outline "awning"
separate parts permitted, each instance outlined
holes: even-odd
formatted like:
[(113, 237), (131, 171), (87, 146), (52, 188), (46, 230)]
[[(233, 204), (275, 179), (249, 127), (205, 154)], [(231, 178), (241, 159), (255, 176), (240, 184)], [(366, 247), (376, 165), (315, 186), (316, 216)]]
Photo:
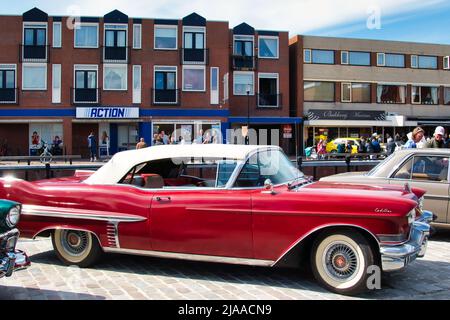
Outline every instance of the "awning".
[(364, 121), (350, 120), (346, 121), (336, 120), (309, 120), (304, 122), (304, 126), (314, 126), (318, 127), (322, 126), (327, 127), (380, 127), (389, 127), (394, 126), (392, 121)]
[(302, 118), (290, 117), (249, 117), (251, 118), (243, 117), (229, 117), (229, 122), (232, 123), (245, 123), (249, 122), (252, 124), (300, 124), (303, 122)]

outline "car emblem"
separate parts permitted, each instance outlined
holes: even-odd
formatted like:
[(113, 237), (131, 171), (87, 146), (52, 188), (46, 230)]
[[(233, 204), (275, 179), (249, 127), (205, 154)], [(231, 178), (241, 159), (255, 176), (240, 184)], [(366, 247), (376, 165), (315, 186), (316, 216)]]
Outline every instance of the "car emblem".
[(392, 211), (388, 209), (384, 208), (376, 208), (375, 211), (377, 213), (392, 213)]

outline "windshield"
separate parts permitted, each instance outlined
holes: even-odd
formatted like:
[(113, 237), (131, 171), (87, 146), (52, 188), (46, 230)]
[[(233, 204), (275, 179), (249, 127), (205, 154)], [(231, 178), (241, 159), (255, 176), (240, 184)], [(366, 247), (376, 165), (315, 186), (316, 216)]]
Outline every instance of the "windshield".
[(387, 165), (389, 165), (389, 161), (390, 163), (392, 159), (394, 155), (395, 154), (392, 154), (385, 159), (385, 160), (380, 162), (380, 163), (367, 173), (364, 175), (369, 176), (376, 176), (379, 172), (380, 171)]
[(285, 154), (278, 150), (266, 150), (251, 156), (242, 169), (236, 181), (235, 186), (238, 187), (262, 187), (267, 179), (270, 179), (273, 184), (277, 185), (289, 183), (297, 179), (304, 178), (304, 174), (299, 170), (295, 166), (285, 155)]

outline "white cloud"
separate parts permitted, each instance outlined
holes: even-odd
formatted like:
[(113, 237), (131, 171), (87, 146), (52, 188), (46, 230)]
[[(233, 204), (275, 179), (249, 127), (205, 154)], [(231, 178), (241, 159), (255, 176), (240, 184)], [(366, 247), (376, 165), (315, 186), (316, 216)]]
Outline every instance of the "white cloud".
[(289, 30), (292, 34), (310, 32), (314, 30), (353, 23), (358, 21), (365, 21), (369, 16), (368, 9), (375, 7), (381, 10), (381, 23), (385, 17), (396, 16), (433, 7), (445, 0), (326, 0), (228, 0), (222, 1), (200, 0), (170, 0), (162, 1), (136, 0), (125, 2), (121, 0), (74, 0), (72, 1), (60, 1), (56, 4), (53, 0), (47, 9), (42, 4), (42, 9), (56, 15), (67, 14), (67, 8), (74, 5), (78, 6), (82, 15), (88, 15), (101, 16), (114, 9), (118, 9), (132, 17), (159, 18), (181, 18), (193, 12), (197, 12), (209, 20), (217, 20), (230, 21), (230, 26), (232, 27), (244, 21), (259, 29)]

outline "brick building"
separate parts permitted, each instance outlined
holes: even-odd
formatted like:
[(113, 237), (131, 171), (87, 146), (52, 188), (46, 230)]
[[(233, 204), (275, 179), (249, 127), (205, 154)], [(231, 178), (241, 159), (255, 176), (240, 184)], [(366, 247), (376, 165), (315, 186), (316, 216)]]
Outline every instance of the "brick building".
[[(289, 41), (287, 32), (259, 31), (244, 23), (230, 30), (228, 22), (209, 21), (195, 13), (179, 20), (131, 18), (116, 9), (102, 17), (55, 17), (35, 8), (19, 16), (2, 16), (0, 20), (0, 33), (3, 40), (0, 51), (0, 144), (7, 145), (9, 155), (34, 155), (39, 153), (44, 141), (50, 143), (59, 136), (66, 153), (87, 156), (87, 137), (91, 131), (96, 135), (101, 156), (133, 148), (140, 137), (152, 142), (153, 134), (163, 131), (178, 140), (180, 136), (195, 140), (202, 131), (221, 138), (219, 142), (228, 143), (226, 129), (246, 127), (248, 122), (251, 129), (277, 129), (279, 142), (288, 153), (295, 153), (295, 139), (285, 132), (293, 132), (300, 119), (290, 116), (289, 77)], [(275, 136), (266, 143), (276, 143)]]

